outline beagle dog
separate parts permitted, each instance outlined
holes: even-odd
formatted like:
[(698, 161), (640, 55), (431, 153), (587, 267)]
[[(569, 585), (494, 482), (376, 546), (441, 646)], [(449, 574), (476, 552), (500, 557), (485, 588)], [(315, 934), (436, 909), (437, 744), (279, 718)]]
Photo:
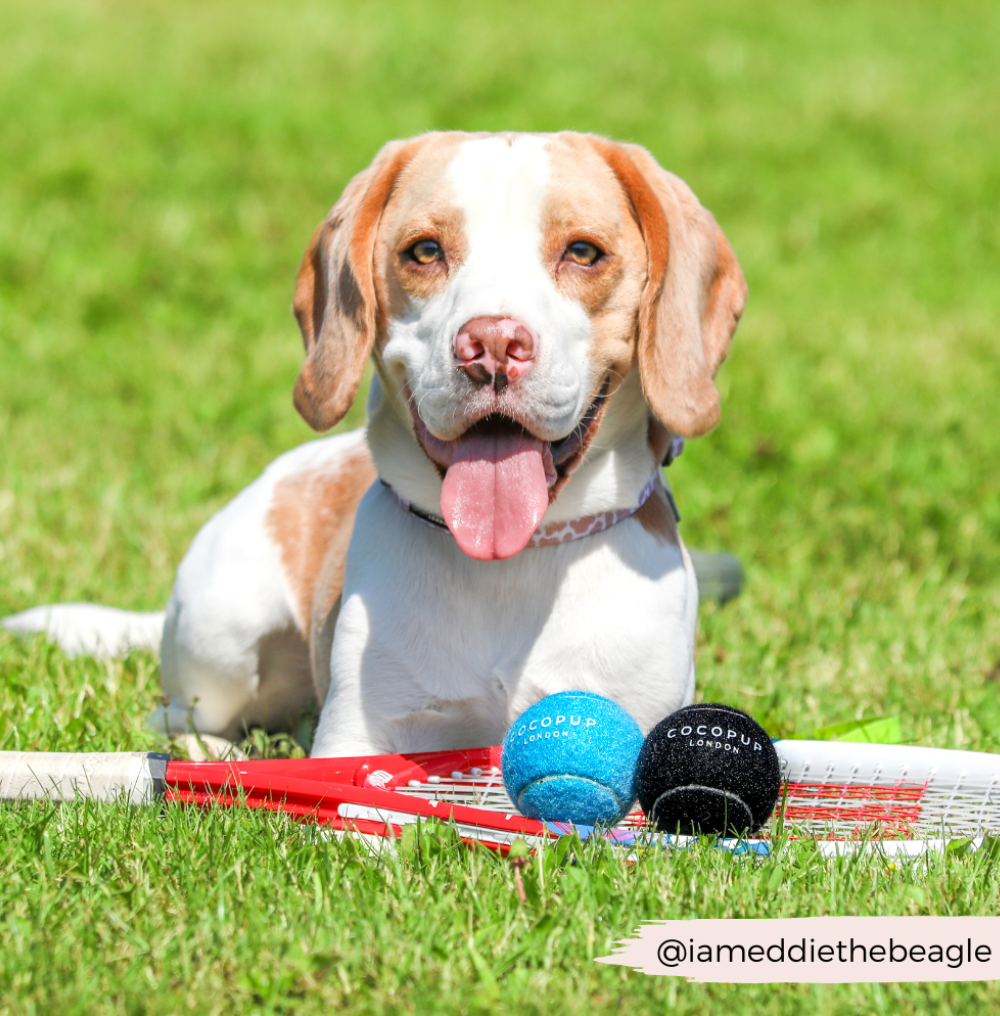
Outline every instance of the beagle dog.
[(744, 278), (727, 238), (688, 187), (638, 146), (580, 134), (469, 134), (448, 132), (390, 143), (356, 176), (313, 235), (298, 272), (293, 305), (307, 352), (294, 394), (296, 409), (317, 432), (332, 429), (348, 411), (372, 361), (365, 428), (316, 440), (281, 456), (200, 531), (179, 568), (162, 632), (162, 685), (169, 702), (152, 721), (158, 727), (235, 737), (248, 725), (290, 728), (310, 698), (323, 704), (312, 751), (317, 756), (464, 748), (498, 743), (513, 719), (542, 696), (569, 688), (597, 692), (619, 702), (645, 729), (693, 699), (697, 584), (660, 468), (683, 440), (709, 432), (720, 416), (714, 374), (725, 358), (747, 296)]

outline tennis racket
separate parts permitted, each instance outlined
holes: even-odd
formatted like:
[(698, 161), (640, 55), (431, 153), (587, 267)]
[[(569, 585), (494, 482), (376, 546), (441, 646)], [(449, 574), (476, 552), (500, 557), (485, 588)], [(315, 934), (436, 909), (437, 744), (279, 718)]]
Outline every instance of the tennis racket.
[[(355, 832), (367, 837), (401, 836), (402, 826), (433, 818), (453, 823), (462, 837), (505, 852), (518, 837), (534, 845), (575, 831), (569, 824), (540, 822), (517, 814), (504, 793), (499, 767), (499, 747), (468, 751), (326, 759), (266, 760), (231, 762), (179, 762), (155, 753), (0, 753), (0, 800), (46, 799), (64, 801), (84, 797), (108, 802), (120, 799), (136, 804), (158, 800), (208, 806), (246, 806), (283, 812), (328, 826), (334, 831)], [(616, 830), (600, 831), (614, 840)], [(503, 798), (507, 810), (496, 807)]]
[[(463, 838), (503, 850), (517, 837), (536, 844), (575, 831), (585, 836), (593, 832), (560, 823), (543, 823), (518, 815), (502, 785), (499, 746), (461, 751), (324, 759), (193, 762), (170, 761), (163, 755), (135, 753), (79, 754), (0, 752), (0, 799), (46, 798), (64, 800), (82, 796), (105, 800), (124, 799), (136, 803), (157, 799), (197, 805), (240, 805), (279, 810), (341, 830), (374, 837), (399, 835), (404, 825), (432, 817), (454, 822)], [(891, 853), (919, 853), (927, 842), (972, 839), (1000, 831), (1000, 755), (896, 745), (785, 740), (776, 742), (785, 787), (774, 817), (757, 841), (744, 841), (740, 849), (766, 850), (766, 841), (779, 823), (792, 836), (826, 841), (830, 853), (837, 843), (879, 842)], [(644, 815), (636, 810), (615, 828), (598, 834), (624, 846), (635, 847), (643, 837)]]

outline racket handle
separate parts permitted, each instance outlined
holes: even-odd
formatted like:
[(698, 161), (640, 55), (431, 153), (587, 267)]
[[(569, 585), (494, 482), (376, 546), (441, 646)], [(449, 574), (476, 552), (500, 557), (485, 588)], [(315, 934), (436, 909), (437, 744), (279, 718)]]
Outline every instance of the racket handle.
[(138, 752), (96, 753), (0, 752), (0, 800), (28, 800), (71, 801), (79, 799), (92, 799), (105, 803), (122, 800), (132, 804), (142, 804), (158, 798), (163, 792), (168, 758), (167, 754)]

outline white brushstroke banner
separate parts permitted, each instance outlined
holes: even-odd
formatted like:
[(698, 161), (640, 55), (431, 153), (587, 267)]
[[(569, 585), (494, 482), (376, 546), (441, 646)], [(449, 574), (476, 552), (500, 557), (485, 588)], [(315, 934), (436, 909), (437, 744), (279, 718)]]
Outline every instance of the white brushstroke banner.
[(598, 962), (627, 966), (647, 974), (680, 976), (702, 983), (847, 983), (1000, 980), (1000, 916), (826, 916), (820, 917), (772, 919), (696, 919), (644, 923), (633, 938), (620, 941), (613, 955), (599, 958)]

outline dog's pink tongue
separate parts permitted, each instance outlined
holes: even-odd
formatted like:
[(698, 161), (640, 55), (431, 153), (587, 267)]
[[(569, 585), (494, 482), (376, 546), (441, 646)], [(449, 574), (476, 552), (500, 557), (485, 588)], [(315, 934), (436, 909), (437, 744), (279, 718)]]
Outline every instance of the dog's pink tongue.
[(523, 550), (549, 506), (542, 442), (524, 435), (475, 434), (459, 439), (454, 457), (445, 475), (440, 503), (443, 518), (460, 547), (470, 557), (481, 560), (497, 560), (511, 557)]

